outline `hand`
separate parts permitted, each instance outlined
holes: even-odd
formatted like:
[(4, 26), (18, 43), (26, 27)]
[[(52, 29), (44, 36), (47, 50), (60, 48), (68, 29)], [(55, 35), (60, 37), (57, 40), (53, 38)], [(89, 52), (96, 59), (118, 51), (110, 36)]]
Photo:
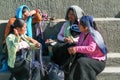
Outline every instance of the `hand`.
[(30, 16), (31, 16), (35, 14), (36, 14), (37, 11), (35, 10), (31, 10), (30, 13), (29, 17)]
[(76, 54), (76, 52), (77, 52), (75, 47), (72, 47), (68, 48), (68, 50), (69, 54), (73, 54), (72, 55)]
[(41, 12), (40, 9), (38, 9), (35, 11), (40, 13)]
[(70, 43), (74, 41), (70, 38), (67, 38), (67, 36), (64, 40), (64, 41)]
[(35, 44), (37, 48), (40, 48), (41, 44), (39, 43), (37, 43)]
[(17, 36), (19, 36), (18, 30), (16, 29), (14, 29), (14, 34)]

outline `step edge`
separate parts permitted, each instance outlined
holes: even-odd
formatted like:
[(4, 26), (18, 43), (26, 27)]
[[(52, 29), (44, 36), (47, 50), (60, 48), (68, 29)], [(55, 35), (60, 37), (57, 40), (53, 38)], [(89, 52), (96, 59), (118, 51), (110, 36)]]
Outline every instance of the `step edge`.
[(120, 67), (105, 67), (105, 69), (101, 72), (104, 73), (120, 73)]

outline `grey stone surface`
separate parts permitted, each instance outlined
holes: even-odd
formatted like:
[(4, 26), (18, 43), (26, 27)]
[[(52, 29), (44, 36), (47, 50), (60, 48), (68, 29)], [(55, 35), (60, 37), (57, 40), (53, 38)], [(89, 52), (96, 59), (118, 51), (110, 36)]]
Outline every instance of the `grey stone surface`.
[(120, 52), (120, 36), (119, 38), (120, 34), (119, 31), (120, 33), (120, 21), (96, 21), (97, 25), (98, 28), (101, 33), (102, 34), (107, 46), (109, 51), (112, 52), (110, 51), (115, 52)]
[(5, 19), (9, 19), (9, 18), (14, 16), (15, 15), (15, 11), (17, 7), (23, 4), (29, 5), (30, 9), (34, 9), (39, 8), (45, 12), (49, 13), (49, 16), (55, 16), (57, 18), (64, 18), (66, 11), (67, 8), (72, 5), (77, 5), (81, 7), (85, 12), (86, 14), (95, 16), (96, 17), (120, 17), (120, 11), (119, 13), (120, 5), (119, 6), (120, 2), (119, 0), (118, 0), (0, 0), (0, 19), (4, 20)]
[[(120, 26), (119, 28), (120, 24), (120, 20), (108, 20), (110, 21), (106, 20), (108, 21), (100, 20), (102, 21), (96, 21), (96, 22), (98, 29), (102, 35), (108, 48), (109, 52), (120, 52), (120, 36), (119, 38), (120, 32), (119, 34), (120, 30)], [(59, 32), (60, 29), (63, 23), (64, 22), (50, 22), (47, 27), (46, 27), (44, 32), (45, 36), (45, 38), (54, 37), (56, 37), (58, 32)]]
[(106, 64), (107, 68), (109, 66), (120, 67), (120, 58), (108, 58)]
[(98, 74), (98, 78), (97, 76), (98, 80), (120, 80), (120, 73), (103, 73), (99, 75)]
[[(106, 21), (102, 20), (100, 21), (96, 21), (98, 29), (102, 35), (105, 41), (108, 48), (109, 52), (120, 52), (120, 36), (119, 38), (120, 32), (119, 34), (120, 30), (120, 26), (119, 28), (120, 24), (120, 20), (112, 20)], [(57, 37), (58, 32), (59, 32), (62, 25), (64, 21), (55, 21), (57, 22), (53, 21), (47, 21), (43, 24), (46, 24), (43, 26), (45, 39), (49, 38), (53, 38), (53, 39)], [(8, 21), (0, 21), (0, 35), (1, 33), (0, 38), (0, 45), (1, 45), (2, 39), (3, 41), (3, 36), (5, 28), (6, 22)], [(1, 46), (0, 46), (0, 50), (1, 50)]]
[(12, 74), (8, 71), (9, 72), (0, 72), (0, 80), (9, 80), (9, 79), (11, 75)]

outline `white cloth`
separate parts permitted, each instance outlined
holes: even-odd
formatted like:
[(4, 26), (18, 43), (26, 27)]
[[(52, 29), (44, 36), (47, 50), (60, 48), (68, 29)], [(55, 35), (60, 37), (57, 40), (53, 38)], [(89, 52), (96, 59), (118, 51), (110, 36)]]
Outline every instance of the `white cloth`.
[(19, 44), (18, 48), (18, 52), (20, 49), (26, 48), (29, 48), (30, 47), (28, 43), (22, 40)]

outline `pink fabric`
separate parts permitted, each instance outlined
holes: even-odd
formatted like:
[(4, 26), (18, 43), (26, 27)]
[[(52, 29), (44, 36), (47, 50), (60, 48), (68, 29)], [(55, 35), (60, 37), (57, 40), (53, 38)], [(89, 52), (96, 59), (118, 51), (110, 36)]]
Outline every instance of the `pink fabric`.
[(83, 53), (87, 55), (87, 57), (99, 60), (99, 61), (107, 59), (106, 58), (106, 57), (101, 51), (96, 43), (93, 39), (91, 34), (89, 33), (84, 41), (83, 41), (85, 34), (86, 33), (81, 33), (79, 37), (78, 44), (79, 45), (75, 46), (76, 49), (78, 53)]

